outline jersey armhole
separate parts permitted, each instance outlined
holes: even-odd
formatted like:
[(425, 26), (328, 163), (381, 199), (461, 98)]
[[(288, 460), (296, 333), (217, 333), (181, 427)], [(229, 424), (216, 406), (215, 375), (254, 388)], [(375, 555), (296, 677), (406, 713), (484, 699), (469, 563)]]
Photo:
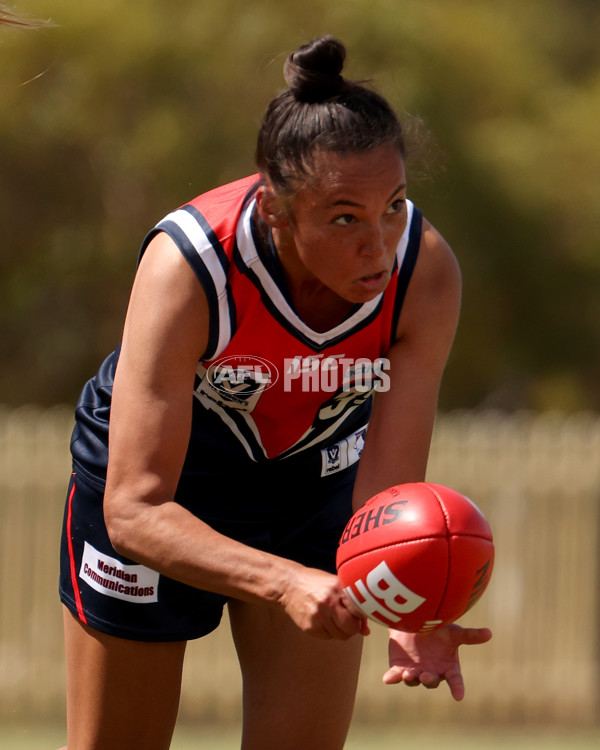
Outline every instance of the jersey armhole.
[(396, 342), (396, 333), (402, 308), (408, 287), (414, 271), (420, 248), (423, 216), (421, 211), (415, 207), (413, 211), (406, 250), (398, 271), (397, 285), (393, 311), (390, 335), (390, 345)]
[(138, 267), (146, 249), (154, 237), (163, 232), (171, 238), (194, 272), (206, 295), (209, 309), (209, 332), (207, 346), (205, 351), (200, 358), (202, 360), (211, 358), (218, 347), (220, 326), (219, 314), (214, 312), (219, 310), (219, 294), (212, 276), (184, 232), (173, 222), (165, 220), (148, 232), (142, 244), (137, 261)]

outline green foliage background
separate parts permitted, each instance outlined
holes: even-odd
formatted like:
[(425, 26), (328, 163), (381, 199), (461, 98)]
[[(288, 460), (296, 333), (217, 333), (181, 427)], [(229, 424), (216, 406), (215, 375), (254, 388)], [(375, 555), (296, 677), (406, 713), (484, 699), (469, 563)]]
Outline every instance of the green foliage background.
[(204, 190), (252, 171), (255, 133), (266, 104), (283, 86), (282, 65), (287, 53), (314, 35), (333, 32), (349, 47), (347, 75), (369, 79), (399, 110), (420, 117), (438, 142), (426, 174), (415, 165), (410, 173), (412, 197), (452, 245), (462, 265), (465, 289), (461, 326), (445, 378), (441, 408), (600, 409), (600, 153), (598, 145), (600, 106), (600, 6), (596, 0), (451, 0), (303, 0), (302, 4), (272, 0), (105, 0), (99, 1), (23, 0), (17, 9), (24, 14), (51, 19), (57, 26), (38, 30), (0, 29), (0, 401), (8, 404), (72, 402), (105, 355), (118, 343), (139, 244), (147, 231), (167, 212)]

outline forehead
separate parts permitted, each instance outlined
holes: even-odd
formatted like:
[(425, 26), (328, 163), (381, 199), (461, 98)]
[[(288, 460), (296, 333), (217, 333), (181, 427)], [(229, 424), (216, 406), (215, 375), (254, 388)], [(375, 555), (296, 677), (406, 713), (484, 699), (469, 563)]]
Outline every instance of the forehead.
[(364, 152), (346, 154), (327, 151), (316, 151), (311, 160), (310, 175), (300, 193), (310, 194), (314, 200), (341, 200), (366, 196), (375, 196), (381, 193), (387, 197), (394, 191), (405, 185), (405, 171), (403, 157), (397, 147), (390, 145)]

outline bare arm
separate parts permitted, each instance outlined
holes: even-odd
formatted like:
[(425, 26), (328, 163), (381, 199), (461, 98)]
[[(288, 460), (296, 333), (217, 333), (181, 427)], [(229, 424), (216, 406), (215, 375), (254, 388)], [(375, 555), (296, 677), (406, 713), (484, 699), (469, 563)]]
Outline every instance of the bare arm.
[(442, 375), (454, 338), (459, 314), (461, 285), (458, 264), (449, 246), (430, 225), (425, 222), (419, 257), (399, 321), (396, 341), (387, 354), (390, 364), (390, 387), (388, 391), (376, 393), (373, 412), (355, 486), (354, 505), (357, 508), (378, 492), (396, 484), (424, 480)]
[[(391, 387), (388, 392), (377, 394), (355, 487), (354, 504), (356, 509), (377, 492), (397, 484), (424, 480), (442, 375), (456, 331), (460, 305), (460, 273), (452, 251), (436, 231), (425, 223), (420, 255), (399, 322), (397, 341), (389, 351)], [(459, 645), (485, 643), (492, 636), (489, 630), (450, 625), (426, 635), (390, 630), (389, 654), (391, 666), (382, 679), (388, 684), (403, 682), (410, 686), (424, 685), (433, 689), (446, 680), (455, 699), (463, 700), (464, 686), (458, 655)]]
[(281, 605), (301, 628), (319, 637), (347, 637), (361, 629), (361, 621), (350, 615), (336, 577), (248, 547), (221, 535), (173, 500), (188, 446), (191, 426), (194, 373), (199, 358), (205, 349), (208, 332), (208, 307), (204, 292), (190, 267), (168, 236), (160, 233), (150, 244), (140, 264), (132, 292), (114, 385), (109, 444), (109, 461), (105, 499), (105, 517), (110, 538), (117, 551), (168, 576), (192, 586), (247, 600)]

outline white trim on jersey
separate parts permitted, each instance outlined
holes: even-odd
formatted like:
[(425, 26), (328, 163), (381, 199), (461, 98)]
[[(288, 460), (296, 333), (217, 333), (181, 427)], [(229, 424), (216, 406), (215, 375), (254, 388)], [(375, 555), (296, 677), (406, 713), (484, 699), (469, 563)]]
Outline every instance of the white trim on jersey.
[(218, 355), (227, 345), (231, 339), (232, 334), (230, 321), (229, 304), (227, 296), (227, 276), (216, 251), (211, 242), (195, 217), (182, 207), (167, 215), (158, 226), (168, 221), (172, 222), (180, 228), (196, 251), (199, 259), (206, 269), (214, 283), (218, 301), (218, 313), (219, 317), (218, 334), (218, 341), (214, 357)]
[[(262, 295), (268, 297), (265, 306), (271, 305), (289, 326), (290, 332), (296, 331), (318, 347), (325, 348), (337, 340), (350, 335), (376, 313), (382, 302), (384, 292), (372, 300), (357, 307), (353, 314), (337, 326), (326, 332), (314, 332), (295, 312), (261, 258), (255, 243), (251, 220), (256, 201), (252, 201), (242, 212), (237, 225), (236, 242), (239, 259)], [(220, 327), (217, 347), (210, 359), (214, 362), (229, 344), (231, 332), (227, 290), (227, 279), (218, 256), (209, 239), (195, 217), (186, 211), (176, 211), (170, 217), (186, 236), (211, 276), (218, 297)], [(206, 371), (203, 364), (199, 363), (198, 372), (199, 382), (194, 394), (204, 407), (216, 413), (237, 438), (252, 460), (260, 460), (268, 456), (260, 434), (251, 412), (241, 408), (227, 408), (227, 404), (212, 394), (205, 378)], [(279, 454), (278, 458), (292, 457), (305, 450), (316, 447), (333, 438), (353, 411), (361, 406), (369, 394), (357, 401), (356, 394), (349, 394), (349, 399), (345, 407), (332, 421), (322, 419), (317, 429), (313, 423), (306, 430), (303, 435)], [(407, 223), (396, 250), (398, 272), (402, 269), (409, 243), (411, 228), (415, 211), (413, 202), (407, 200)], [(185, 216), (177, 217), (182, 212)]]
[(238, 419), (242, 420), (255, 442), (253, 447), (249, 442), (229, 412), (221, 405), (204, 392), (196, 390), (194, 394), (201, 404), (207, 409), (216, 413), (235, 435), (243, 446), (251, 460), (258, 461), (261, 457), (268, 458), (259, 433), (255, 423), (251, 416), (243, 412), (233, 412)]
[[(263, 289), (284, 319), (303, 336), (317, 347), (324, 347), (339, 336), (343, 336), (369, 317), (374, 312), (381, 301), (383, 293), (368, 302), (362, 304), (351, 316), (329, 331), (317, 332), (311, 329), (296, 313), (262, 261), (254, 241), (251, 220), (256, 200), (250, 202), (241, 214), (236, 233), (237, 246), (242, 260), (249, 270), (255, 275)], [(213, 281), (218, 302), (218, 341), (210, 359), (218, 357), (229, 344), (232, 334), (227, 285), (227, 277), (218, 255), (205, 231), (194, 216), (184, 208), (180, 208), (167, 215), (158, 226), (171, 222), (181, 230), (197, 253), (198, 258)], [(407, 222), (396, 252), (398, 267), (402, 266), (409, 239), (410, 228), (414, 211), (414, 204), (407, 199)]]
[[(251, 219), (256, 201), (254, 200), (248, 206), (242, 214), (239, 221), (236, 236), (238, 248), (243, 261), (250, 270), (255, 274), (263, 288), (278, 310), (292, 326), (310, 341), (320, 347), (324, 346), (330, 341), (350, 331), (372, 314), (382, 300), (383, 292), (368, 302), (362, 304), (351, 316), (335, 327), (325, 332), (317, 332), (310, 328), (295, 312), (290, 305), (285, 296), (261, 260), (253, 238)], [(413, 203), (407, 199), (407, 222), (396, 252), (398, 267), (401, 267), (408, 244), (410, 228), (414, 209)]]
[[(353, 411), (361, 406), (363, 402), (351, 406), (348, 410), (344, 410), (336, 421), (332, 423), (322, 432), (315, 431), (313, 424), (306, 431), (303, 436), (285, 451), (283, 458), (288, 458), (295, 455), (300, 452), (318, 445), (335, 434)], [(312, 433), (315, 433), (312, 439), (308, 440)]]
[(410, 232), (414, 211), (414, 204), (410, 199), (406, 199), (407, 219), (405, 228), (398, 245), (396, 253), (398, 268), (401, 269), (408, 246), (410, 236)]

